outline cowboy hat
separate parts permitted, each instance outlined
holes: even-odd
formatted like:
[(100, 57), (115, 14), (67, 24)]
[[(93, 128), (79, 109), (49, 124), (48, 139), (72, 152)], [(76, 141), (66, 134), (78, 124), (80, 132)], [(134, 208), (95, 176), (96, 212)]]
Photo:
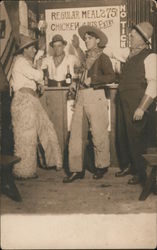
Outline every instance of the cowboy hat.
[(147, 44), (151, 44), (150, 43), (149, 39), (152, 37), (153, 31), (153, 26), (148, 22), (142, 22), (136, 25), (133, 25), (133, 29), (135, 29)]
[(21, 50), (34, 44), (38, 42), (38, 39), (33, 39), (28, 36), (26, 36), (22, 34), (20, 35), (20, 39), (17, 50), (16, 49), (16, 53), (22, 52), (21, 51)]
[(103, 32), (99, 29), (93, 26), (85, 25), (84, 25), (82, 26), (78, 29), (78, 32), (80, 36), (82, 39), (83, 40), (84, 40), (85, 34), (88, 32), (92, 32), (96, 34), (100, 40), (99, 45), (99, 47), (105, 47), (106, 43), (107, 45), (108, 39), (104, 32)]
[(67, 44), (67, 40), (66, 42), (60, 34), (57, 34), (53, 36), (52, 39), (52, 41), (48, 44), (52, 47), (54, 46), (52, 45), (56, 42), (61, 41), (65, 46)]

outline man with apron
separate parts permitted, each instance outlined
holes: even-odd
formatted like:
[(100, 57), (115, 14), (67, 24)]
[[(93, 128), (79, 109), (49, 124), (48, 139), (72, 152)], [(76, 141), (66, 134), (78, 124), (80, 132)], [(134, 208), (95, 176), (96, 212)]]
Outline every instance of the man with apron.
[[(140, 183), (144, 185), (146, 178), (146, 163), (142, 155), (145, 153), (148, 146), (155, 146), (156, 140), (152, 140), (153, 136), (155, 137), (155, 120), (155, 102), (154, 100), (157, 95), (157, 75), (156, 71), (157, 65), (157, 57), (149, 48), (150, 43), (149, 39), (152, 37), (153, 29), (152, 25), (146, 21), (134, 26), (131, 32), (131, 45), (130, 52), (122, 72), (119, 87), (117, 109), (117, 138), (116, 142), (117, 150), (121, 171), (116, 173), (116, 177), (121, 177), (132, 173), (133, 177), (129, 180), (128, 184), (134, 185)], [(150, 132), (150, 119), (152, 122), (152, 128)]]

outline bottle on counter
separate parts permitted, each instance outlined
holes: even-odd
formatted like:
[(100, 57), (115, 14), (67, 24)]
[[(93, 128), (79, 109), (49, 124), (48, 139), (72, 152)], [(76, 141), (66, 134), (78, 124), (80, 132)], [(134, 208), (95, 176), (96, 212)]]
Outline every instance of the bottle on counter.
[(48, 81), (49, 75), (47, 67), (46, 69), (43, 69), (44, 77), (44, 85), (47, 86), (48, 86)]
[(70, 67), (71, 66), (67, 65), (67, 69), (66, 80), (66, 84), (69, 85), (72, 83), (72, 76), (70, 72)]

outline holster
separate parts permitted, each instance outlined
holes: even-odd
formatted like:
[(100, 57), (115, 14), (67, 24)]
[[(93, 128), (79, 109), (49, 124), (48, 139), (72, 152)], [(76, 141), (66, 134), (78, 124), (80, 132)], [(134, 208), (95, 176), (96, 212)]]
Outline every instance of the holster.
[(104, 89), (106, 98), (109, 98), (110, 96), (110, 91), (108, 86), (106, 86), (106, 83), (94, 83), (96, 84), (91, 84), (91, 87), (95, 90)]

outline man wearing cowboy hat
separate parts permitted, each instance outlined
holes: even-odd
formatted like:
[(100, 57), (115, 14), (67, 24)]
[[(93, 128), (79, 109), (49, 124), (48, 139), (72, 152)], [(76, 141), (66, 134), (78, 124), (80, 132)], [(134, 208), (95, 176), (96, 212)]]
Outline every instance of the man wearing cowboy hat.
[(84, 70), (82, 75), (80, 87), (74, 113), (72, 119), (70, 139), (69, 146), (69, 165), (70, 175), (65, 177), (63, 180), (64, 183), (69, 183), (84, 177), (84, 168), (83, 170), (84, 155), (89, 126), (91, 131), (94, 148), (95, 162), (95, 172), (93, 176), (94, 179), (101, 179), (106, 172), (110, 164), (109, 136), (108, 135), (108, 121), (107, 100), (103, 89), (94, 90), (94, 87), (99, 84), (110, 83), (114, 82), (114, 73), (111, 62), (108, 56), (103, 53), (103, 50), (108, 40), (106, 36), (102, 31), (95, 27), (84, 25), (86, 26), (81, 26), (78, 30), (79, 35), (85, 42), (87, 48), (86, 59), (84, 63)]
[(68, 64), (70, 68), (70, 72), (72, 76), (72, 78), (75, 78), (76, 77), (74, 71), (74, 66), (80, 66), (79, 58), (76, 57), (76, 56), (68, 54), (66, 54), (64, 49), (67, 44), (67, 43), (60, 34), (57, 34), (52, 37), (52, 41), (48, 44), (52, 47), (53, 51), (53, 55), (52, 56), (48, 56), (44, 59), (43, 60), (42, 65), (42, 69), (48, 69), (49, 81), (50, 79), (49, 83), (55, 84), (55, 81), (60, 82), (65, 82), (67, 71)]
[[(70, 73), (72, 77), (73, 82), (77, 76), (74, 71), (75, 66), (79, 67), (80, 66), (80, 62), (79, 58), (74, 55), (69, 54), (65, 49), (67, 42), (60, 34), (57, 34), (52, 37), (51, 43), (50, 41), (49, 45), (51, 46), (52, 50), (52, 55), (48, 55), (44, 58), (43, 58), (41, 67), (43, 70), (47, 69), (48, 73), (48, 86), (57, 87), (63, 87), (67, 86), (70, 87), (70, 85), (67, 85), (66, 80), (66, 75), (68, 70), (70, 70)], [(63, 132), (61, 132), (59, 128), (61, 125), (62, 128), (62, 123), (61, 117), (59, 121), (58, 118), (58, 113), (64, 115), (63, 112), (65, 110), (64, 106), (67, 101), (67, 92), (65, 91), (52, 91), (50, 96), (47, 92), (46, 94), (42, 96), (41, 101), (43, 105), (43, 106), (47, 107), (47, 103), (50, 97), (51, 106), (49, 110), (51, 109), (52, 110), (51, 115), (52, 113), (51, 118), (58, 134), (59, 141), (63, 141)], [(64, 146), (62, 142), (62, 149), (64, 152)], [(58, 126), (58, 122), (61, 122), (60, 126)], [(52, 104), (54, 103), (55, 105)]]
[[(154, 100), (157, 95), (157, 76), (156, 72), (157, 66), (157, 58), (156, 54), (152, 53), (149, 48), (150, 42), (153, 32), (153, 28), (151, 24), (147, 22), (144, 22), (134, 25), (131, 34), (131, 43), (130, 52), (127, 58), (124, 68), (123, 68), (119, 85), (117, 111), (117, 140), (116, 142), (117, 150), (121, 171), (116, 173), (116, 177), (121, 177), (132, 173), (133, 177), (127, 183), (132, 185), (140, 183), (144, 185), (146, 178), (146, 163), (142, 155), (146, 150), (148, 146), (155, 146), (156, 141), (155, 138), (155, 124), (150, 132), (150, 119), (155, 123), (155, 104)], [(154, 141), (152, 140), (148, 142), (148, 134), (153, 134), (154, 130)]]
[(35, 45), (38, 40), (34, 40), (27, 36), (21, 34), (20, 39), (20, 45), (17, 54), (18, 54), (13, 63), (11, 83), (10, 83), (14, 93), (11, 108), (12, 120), (15, 144), (15, 152), (17, 156), (21, 157), (21, 162), (17, 163), (14, 167), (14, 175), (18, 178), (22, 179), (33, 178), (37, 177), (37, 158), (36, 151), (39, 140), (43, 148), (45, 155), (45, 166), (48, 168), (55, 166), (59, 169), (62, 167), (62, 159), (61, 152), (58, 141), (56, 133), (53, 126), (46, 113), (42, 107), (40, 102), (36, 94), (37, 85), (38, 81), (42, 83), (43, 77), (43, 72), (39, 69), (40, 65), (37, 64), (37, 68), (34, 67), (33, 62), (34, 57), (36, 52)]

